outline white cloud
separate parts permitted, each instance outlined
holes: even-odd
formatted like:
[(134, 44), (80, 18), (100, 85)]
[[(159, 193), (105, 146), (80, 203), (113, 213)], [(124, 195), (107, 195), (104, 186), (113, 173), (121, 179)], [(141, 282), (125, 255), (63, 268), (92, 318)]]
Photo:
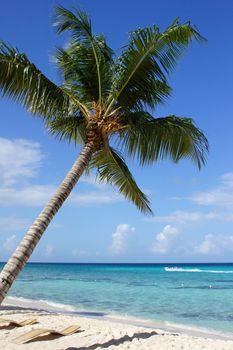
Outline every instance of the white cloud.
[[(15, 188), (0, 188), (0, 205), (3, 206), (20, 205), (33, 207), (45, 205), (48, 200), (52, 197), (56, 190), (56, 187), (51, 185), (33, 185), (25, 187), (19, 189)], [(98, 205), (102, 204), (118, 202), (122, 200), (121, 196), (114, 192), (95, 191), (93, 192), (88, 192), (84, 193), (72, 192), (67, 202), (68, 203), (73, 206), (75, 205), (80, 206)]]
[(122, 197), (117, 194), (118, 193), (112, 192), (94, 191), (96, 192), (90, 192), (79, 194), (80, 193), (75, 193), (71, 194), (70, 201), (69, 199), (70, 204), (75, 205), (79, 205), (86, 206), (84, 205), (104, 204), (118, 202), (122, 200)]
[(89, 252), (85, 250), (83, 250), (73, 249), (72, 251), (72, 255), (75, 257), (86, 257), (90, 256), (90, 252)]
[(198, 193), (190, 198), (190, 199), (199, 204), (204, 205), (211, 205), (220, 206), (224, 207), (229, 208), (233, 206), (233, 193), (229, 193), (226, 189), (224, 189), (217, 188), (212, 190)]
[(159, 222), (172, 223), (177, 224), (180, 226), (191, 223), (209, 221), (214, 220), (218, 220), (226, 222), (233, 221), (233, 173), (225, 173), (220, 177), (220, 181), (219, 185), (209, 191), (205, 191), (199, 192), (188, 198), (192, 201), (200, 205), (220, 207), (224, 207), (224, 211), (219, 209), (212, 211), (205, 212), (197, 211), (183, 211), (181, 210), (175, 211), (168, 215), (154, 216), (153, 218), (145, 219), (148, 221)]
[(175, 227), (170, 225), (166, 225), (160, 233), (156, 235), (155, 240), (151, 248), (151, 250), (155, 253), (165, 254), (169, 252), (172, 248), (174, 243), (175, 238), (180, 234), (180, 231)]
[(224, 173), (220, 178), (220, 184), (216, 187), (208, 191), (206, 191), (200, 192), (190, 197), (191, 200), (201, 205), (212, 205), (227, 208), (225, 209), (232, 210), (233, 208), (233, 173)]
[[(0, 206), (44, 206), (46, 203), (56, 191), (56, 187), (52, 184), (44, 185), (29, 185), (28, 180), (33, 177), (36, 176), (38, 168), (41, 164), (42, 160), (44, 157), (41, 151), (39, 143), (34, 142), (22, 139), (16, 139), (12, 140), (3, 138), (0, 138)], [(72, 192), (67, 202), (71, 205), (84, 206), (104, 204), (112, 203), (121, 201), (124, 198), (112, 190), (107, 188), (106, 184), (100, 184), (96, 182), (93, 173), (89, 176), (85, 176), (79, 180), (85, 182), (96, 187), (95, 191), (83, 193), (78, 192)]]
[(194, 248), (194, 253), (206, 255), (204, 254), (215, 254), (215, 255), (228, 251), (232, 251), (233, 247), (233, 235), (229, 235), (229, 236), (225, 235), (221, 235), (207, 234), (206, 236), (205, 234), (203, 241), (198, 245)]
[(7, 238), (3, 244), (3, 249), (7, 251), (8, 252), (12, 252), (16, 247), (17, 236), (14, 234)]
[(221, 176), (221, 181), (226, 187), (231, 188), (233, 189), (233, 173), (229, 173), (231, 172), (227, 173), (226, 173)]
[(20, 189), (12, 188), (0, 188), (0, 205), (5, 206), (12, 205), (35, 206), (40, 206), (45, 204), (55, 191), (55, 187), (54, 187), (50, 185), (32, 185), (30, 186), (24, 187)]
[(105, 182), (100, 182), (98, 181), (98, 177), (92, 173), (93, 174), (85, 175), (84, 175), (80, 178), (80, 182), (86, 183), (97, 188), (103, 188), (107, 187), (107, 183)]
[(135, 230), (136, 229), (128, 224), (119, 224), (116, 229), (116, 230), (112, 235), (112, 243), (109, 251), (115, 255), (123, 253), (126, 251), (128, 242), (130, 238), (134, 234)]
[(169, 215), (159, 216), (155, 216), (152, 218), (146, 219), (147, 221), (160, 222), (166, 222), (180, 224), (185, 224), (191, 222), (198, 222), (214, 220), (231, 221), (233, 221), (233, 213), (231, 214), (232, 213), (210, 212), (205, 213), (201, 212), (193, 212), (179, 211), (175, 211)]
[(35, 206), (44, 204), (52, 193), (53, 189), (53, 186), (35, 185), (28, 185), (28, 179), (35, 177), (44, 157), (39, 143), (23, 139), (10, 139), (0, 138), (0, 205), (4, 206), (13, 205), (18, 205)]
[(1, 231), (13, 230), (14, 231), (24, 229), (28, 227), (30, 225), (31, 221), (31, 220), (25, 218), (9, 217), (0, 217), (0, 227)]
[(10, 186), (20, 181), (25, 181), (25, 179), (31, 178), (35, 176), (43, 158), (44, 157), (41, 151), (39, 143), (34, 142), (22, 139), (14, 139), (12, 140), (4, 138), (0, 138), (0, 183), (2, 187)]
[(45, 254), (47, 257), (51, 257), (53, 255), (54, 247), (52, 245), (48, 244), (47, 244), (45, 248)]

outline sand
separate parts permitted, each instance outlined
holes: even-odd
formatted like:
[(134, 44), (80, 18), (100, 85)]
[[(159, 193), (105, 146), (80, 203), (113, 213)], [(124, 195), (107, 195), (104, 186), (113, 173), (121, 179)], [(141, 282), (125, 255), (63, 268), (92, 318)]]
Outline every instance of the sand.
[[(215, 350), (233, 350), (233, 340), (215, 339), (202, 335), (202, 337), (189, 334), (173, 332), (169, 332), (164, 330), (138, 326), (124, 322), (106, 320), (101, 317), (99, 319), (95, 318), (76, 316), (51, 312), (29, 308), (23, 308), (15, 306), (5, 305), (0, 309), (0, 317), (12, 319), (19, 321), (28, 318), (37, 318), (39, 324), (17, 328), (9, 329), (0, 329), (0, 350), (19, 350), (23, 349), (28, 350), (99, 350), (101, 349), (114, 350), (128, 349), (133, 350), (173, 350), (184, 349), (200, 350), (204, 349)], [(42, 328), (61, 330), (66, 326), (77, 324), (81, 326), (81, 332), (70, 336), (56, 338), (52, 340), (45, 340), (35, 341), (25, 344), (17, 345), (12, 342), (14, 338), (33, 329)]]

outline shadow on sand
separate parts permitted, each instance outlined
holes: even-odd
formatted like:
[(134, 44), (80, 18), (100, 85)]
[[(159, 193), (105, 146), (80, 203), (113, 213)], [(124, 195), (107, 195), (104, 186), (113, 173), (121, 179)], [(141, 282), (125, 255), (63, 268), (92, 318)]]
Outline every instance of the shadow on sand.
[(147, 339), (155, 335), (158, 335), (158, 333), (154, 331), (150, 332), (138, 333), (133, 334), (133, 336), (126, 335), (120, 338), (116, 339), (112, 339), (104, 343), (97, 343), (89, 346), (81, 347), (69, 347), (64, 350), (94, 350), (98, 348), (101, 349), (106, 349), (111, 346), (118, 346), (124, 343), (125, 342), (131, 342), (135, 339)]

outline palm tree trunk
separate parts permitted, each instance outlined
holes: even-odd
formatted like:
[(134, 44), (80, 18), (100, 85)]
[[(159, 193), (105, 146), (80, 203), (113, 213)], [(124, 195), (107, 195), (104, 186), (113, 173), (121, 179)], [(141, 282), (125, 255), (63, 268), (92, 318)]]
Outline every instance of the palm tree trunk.
[(55, 194), (49, 201), (32, 225), (23, 239), (4, 267), (0, 274), (0, 304), (1, 304), (11, 286), (23, 268), (46, 229), (54, 216), (70, 194), (89, 162), (94, 151), (94, 144), (89, 141), (84, 147), (80, 155), (63, 181), (58, 188)]

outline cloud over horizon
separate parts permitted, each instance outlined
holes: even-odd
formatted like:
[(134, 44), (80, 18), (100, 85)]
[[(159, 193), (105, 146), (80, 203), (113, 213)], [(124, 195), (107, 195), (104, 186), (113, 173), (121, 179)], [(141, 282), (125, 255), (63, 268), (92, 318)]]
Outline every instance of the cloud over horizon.
[(221, 253), (225, 251), (226, 252), (232, 252), (233, 248), (233, 235), (213, 234), (207, 234), (206, 236), (205, 234), (203, 241), (195, 247), (194, 248), (194, 253), (203, 255), (212, 254), (216, 255)]
[(128, 224), (119, 224), (116, 229), (116, 230), (112, 235), (112, 243), (110, 247), (110, 252), (114, 255), (116, 255), (121, 254), (125, 252), (128, 246), (129, 241), (133, 236), (135, 231), (135, 227), (131, 226)]
[(169, 253), (173, 246), (175, 238), (180, 234), (180, 231), (175, 227), (171, 225), (166, 225), (160, 233), (156, 234), (155, 239), (151, 247), (151, 251), (154, 253), (164, 254)]

